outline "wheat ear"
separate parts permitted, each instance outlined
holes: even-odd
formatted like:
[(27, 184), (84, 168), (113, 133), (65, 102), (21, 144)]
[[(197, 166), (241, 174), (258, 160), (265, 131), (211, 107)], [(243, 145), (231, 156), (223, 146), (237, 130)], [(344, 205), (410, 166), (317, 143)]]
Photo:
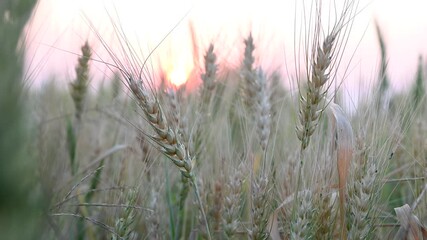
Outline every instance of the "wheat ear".
[(313, 236), (311, 236), (310, 223), (313, 218), (313, 210), (312, 199), (313, 195), (310, 190), (305, 190), (301, 192), (294, 195), (303, 195), (298, 197), (298, 205), (296, 215), (292, 221), (293, 221), (290, 235), (290, 239), (308, 239)]
[(117, 234), (112, 235), (111, 240), (116, 240), (120, 239), (123, 240), (127, 240), (131, 239), (132, 229), (133, 231), (136, 214), (136, 212), (134, 206), (136, 205), (137, 197), (137, 192), (135, 189), (131, 189), (126, 195), (126, 206), (122, 217), (116, 220), (115, 226), (115, 230)]
[(270, 193), (269, 192), (269, 186), (267, 177), (262, 176), (258, 177), (253, 177), (256, 178), (252, 180), (252, 190), (251, 188), (252, 202), (251, 210), (252, 216), (252, 228), (249, 232), (249, 234), (253, 240), (268, 239), (269, 235), (269, 232), (267, 228), (268, 224), (269, 217), (271, 213), (270, 209), (269, 200)]
[[(296, 127), (297, 138), (301, 141), (300, 156), (300, 161), (297, 180), (296, 191), (299, 191), (302, 177), (302, 165), (303, 167), (302, 157), (304, 150), (309, 146), (310, 138), (314, 132), (319, 122), (320, 116), (325, 109), (325, 107), (321, 105), (321, 101), (327, 96), (327, 91), (324, 87), (330, 76), (330, 72), (329, 68), (331, 64), (333, 56), (334, 43), (337, 37), (338, 31), (333, 31), (327, 35), (320, 48), (319, 43), (315, 43), (313, 47), (313, 62), (311, 66), (311, 71), (308, 72), (308, 77), (307, 88), (305, 96), (300, 92), (300, 99), (299, 122)], [(294, 228), (298, 228), (298, 221), (292, 227), (293, 231), (298, 231)], [(298, 194), (295, 194), (294, 199), (294, 203), (298, 203)], [(292, 212), (292, 217), (295, 217), (296, 206), (294, 206)]]
[(222, 219), (224, 231), (228, 238), (231, 238), (237, 231), (239, 223), (239, 214), (241, 207), (240, 203), (241, 199), (241, 195), (243, 182), (243, 176), (241, 171), (242, 170), (238, 169), (234, 171), (233, 175), (229, 176), (228, 180), (225, 185), (225, 191), (226, 193), (224, 199), (224, 206), (222, 210)]
[(253, 66), (255, 61), (253, 54), (255, 47), (253, 39), (252, 34), (250, 34), (247, 39), (244, 40), (245, 47), (244, 54), (244, 58), (242, 64), (241, 75), (243, 79), (242, 92), (244, 101), (247, 107), (252, 108), (255, 103), (254, 99), (255, 99), (258, 91), (258, 87), (256, 79), (256, 74), (255, 70)]
[(87, 40), (84, 45), (81, 47), (82, 55), (78, 60), (78, 64), (75, 70), (77, 76), (74, 81), (70, 83), (70, 87), (71, 87), (70, 91), (76, 110), (75, 117), (79, 122), (84, 109), (84, 104), (88, 87), (89, 79), (89, 61), (91, 57), (92, 53), (89, 45)]
[(336, 33), (332, 33), (327, 36), (323, 42), (322, 47), (317, 47), (315, 54), (315, 59), (312, 66), (311, 75), (308, 80), (306, 95), (300, 94), (300, 101), (299, 122), (296, 128), (297, 136), (301, 143), (301, 150), (304, 150), (309, 144), (311, 135), (313, 134), (318, 124), (320, 116), (324, 109), (320, 104), (327, 94), (327, 89), (323, 89), (330, 76), (328, 69), (330, 67), (333, 55), (333, 48), (336, 37)]
[(372, 197), (375, 192), (375, 181), (377, 177), (377, 173), (376, 166), (373, 161), (368, 158), (368, 150), (362, 139), (357, 146), (356, 157), (352, 164), (352, 178), (347, 190), (348, 198), (348, 204), (347, 208), (350, 227), (348, 234), (349, 239), (364, 239), (368, 238), (372, 226), (371, 224), (370, 218), (372, 206)]
[(256, 94), (257, 103), (256, 104), (257, 126), (258, 136), (260, 140), (260, 144), (263, 151), (266, 150), (270, 134), (271, 128), (271, 107), (269, 94), (267, 86), (266, 77), (262, 70), (259, 68), (257, 76), (257, 82), (259, 87), (259, 91)]
[(131, 77), (127, 78), (129, 87), (136, 99), (140, 107), (143, 111), (148, 122), (155, 132), (155, 134), (150, 138), (159, 146), (159, 150), (173, 162), (179, 169), (182, 175), (190, 180), (193, 186), (200, 208), (201, 213), (206, 223), (206, 227), (208, 238), (211, 239), (209, 227), (207, 223), (206, 216), (201, 199), (199, 190), (193, 170), (194, 162), (188, 148), (177, 135), (176, 131), (173, 130), (168, 123), (162, 108), (156, 96), (150, 94), (144, 86), (143, 87), (142, 81), (136, 81)]
[(217, 58), (216, 54), (214, 52), (214, 45), (212, 44), (211, 43), (204, 57), (205, 63), (205, 73), (201, 75), (201, 77), (203, 81), (203, 87), (205, 90), (212, 91), (215, 87), (215, 83), (216, 75), (218, 67), (216, 62)]
[(154, 96), (150, 96), (142, 84), (139, 84), (130, 77), (128, 81), (131, 90), (137, 100), (139, 105), (143, 111), (148, 122), (155, 132), (154, 136), (151, 136), (152, 140), (160, 146), (160, 151), (168, 157), (180, 170), (182, 175), (188, 178), (193, 178), (194, 176), (192, 170), (193, 164), (193, 160), (190, 156), (187, 148), (177, 137), (176, 132), (169, 126), (162, 108), (160, 104)]

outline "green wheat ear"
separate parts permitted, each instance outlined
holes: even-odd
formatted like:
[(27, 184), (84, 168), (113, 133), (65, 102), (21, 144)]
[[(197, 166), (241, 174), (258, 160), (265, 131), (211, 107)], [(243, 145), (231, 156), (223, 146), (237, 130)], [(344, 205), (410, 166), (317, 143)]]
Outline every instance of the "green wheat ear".
[[(89, 65), (89, 61), (92, 55), (90, 47), (87, 41), (81, 48), (82, 55), (79, 58), (77, 67), (75, 68), (76, 76), (75, 80), (70, 83), (70, 94), (73, 100), (75, 108), (75, 121), (68, 120), (67, 125), (67, 139), (70, 162), (71, 171), (72, 177), (77, 173), (79, 161), (78, 163), (77, 159), (77, 144), (82, 115), (84, 111), (86, 97), (88, 88), (89, 80), (89, 74), (90, 70)], [(86, 228), (84, 220), (80, 218), (77, 223), (78, 239), (83, 239), (88, 232), (91, 232), (91, 230)], [(80, 210), (83, 216), (87, 215), (84, 211)], [(100, 171), (98, 171), (95, 177), (101, 175)], [(90, 199), (90, 193), (85, 197)]]
[(126, 194), (126, 206), (120, 218), (116, 219), (115, 224), (115, 235), (112, 235), (111, 240), (116, 240), (120, 239), (125, 240), (132, 239), (132, 232), (135, 224), (135, 219), (137, 214), (134, 206), (135, 206), (137, 201), (138, 195), (138, 191), (135, 189), (130, 189)]
[(74, 103), (76, 111), (75, 114), (75, 118), (80, 121), (84, 108), (85, 100), (87, 92), (89, 80), (89, 72), (90, 70), (89, 65), (89, 61), (91, 57), (92, 53), (89, 45), (87, 41), (81, 48), (82, 56), (78, 60), (78, 64), (75, 70), (76, 74), (76, 79), (70, 83), (70, 93)]
[(80, 126), (82, 114), (83, 114), (86, 96), (88, 87), (89, 79), (89, 61), (92, 55), (90, 47), (87, 41), (81, 48), (82, 56), (78, 60), (78, 64), (75, 69), (76, 73), (76, 79), (70, 83), (70, 94), (73, 100), (75, 107), (75, 121), (68, 120), (67, 125), (67, 136), (68, 148), (70, 160), (71, 172), (73, 176), (77, 170), (76, 153), (78, 134), (78, 130)]

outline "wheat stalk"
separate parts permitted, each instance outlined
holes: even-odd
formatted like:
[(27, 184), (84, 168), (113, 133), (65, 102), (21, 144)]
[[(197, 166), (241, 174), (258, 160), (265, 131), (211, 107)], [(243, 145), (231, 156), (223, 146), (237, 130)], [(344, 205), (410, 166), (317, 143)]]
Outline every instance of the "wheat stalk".
[(304, 150), (309, 145), (310, 139), (316, 128), (317, 127), (320, 116), (324, 109), (320, 104), (328, 92), (323, 88), (330, 77), (330, 73), (328, 69), (330, 67), (333, 56), (333, 48), (337, 33), (333, 32), (327, 36), (323, 42), (322, 47), (318, 47), (315, 54), (316, 57), (312, 66), (311, 76), (309, 78), (307, 84), (307, 90), (305, 96), (300, 93), (300, 99), (299, 122), (296, 128), (297, 136), (301, 143), (301, 149)]
[[(300, 92), (300, 100), (299, 121), (296, 127), (297, 138), (301, 141), (300, 156), (300, 160), (296, 188), (297, 193), (300, 188), (303, 173), (302, 170), (303, 164), (302, 160), (304, 151), (307, 147), (310, 141), (311, 136), (317, 127), (320, 116), (325, 109), (319, 103), (326, 97), (327, 91), (323, 89), (323, 87), (329, 78), (328, 68), (332, 62), (333, 45), (336, 38), (336, 33), (332, 32), (325, 39), (322, 45), (322, 48), (317, 47), (317, 51), (313, 53), (315, 60), (312, 66), (312, 71), (307, 83), (307, 89), (305, 97)], [(304, 234), (306, 227), (305, 228), (306, 223), (302, 220), (298, 220), (292, 223), (291, 231), (295, 232), (295, 237), (300, 237)], [(294, 206), (292, 210), (292, 218), (298, 217), (302, 213), (296, 213), (296, 208), (300, 212), (300, 207), (296, 205), (298, 202), (299, 194), (294, 194)], [(304, 217), (307, 213), (303, 213)]]
[(202, 215), (206, 223), (206, 228), (209, 239), (211, 238), (209, 227), (207, 223), (206, 216), (201, 199), (199, 189), (195, 181), (196, 177), (193, 171), (194, 161), (190, 154), (188, 147), (183, 142), (175, 131), (171, 127), (168, 123), (162, 108), (158, 100), (155, 95), (151, 95), (143, 85), (141, 81), (135, 81), (132, 77), (128, 77), (128, 83), (129, 87), (136, 99), (141, 109), (142, 109), (149, 124), (153, 129), (155, 133), (154, 135), (149, 137), (159, 146), (159, 150), (173, 162), (179, 169), (182, 175), (191, 181), (197, 198)]
[[(311, 46), (311, 50), (307, 49), (307, 53), (305, 57), (307, 67), (306, 71), (307, 77), (307, 87), (304, 93), (302, 90), (302, 85), (298, 81), (299, 95), (299, 106), (298, 122), (296, 126), (296, 134), (301, 143), (300, 147), (299, 166), (296, 191), (299, 191), (302, 179), (303, 172), (302, 171), (304, 155), (304, 151), (309, 145), (311, 137), (316, 129), (322, 114), (330, 102), (326, 102), (326, 98), (333, 79), (335, 79), (342, 49), (341, 45), (348, 33), (347, 26), (351, 26), (351, 22), (355, 13), (354, 11), (355, 1), (345, 1), (343, 8), (334, 25), (326, 34), (323, 34), (322, 18), (321, 13), (322, 1), (316, 3), (314, 38)], [(336, 117), (337, 111), (334, 111), (335, 121), (336, 124), (341, 124), (337, 129), (333, 129), (334, 135), (340, 131), (350, 129), (351, 136), (344, 136), (348, 133), (344, 131), (343, 138), (343, 144), (338, 144), (337, 155), (338, 182), (340, 190), (340, 200), (341, 238), (345, 238), (346, 234), (344, 208), (345, 203), (344, 188), (347, 180), (348, 168), (352, 152), (352, 132), (350, 124), (346, 121), (340, 122)], [(292, 212), (292, 218), (296, 217), (296, 211), (298, 200), (298, 194), (294, 195), (294, 206)], [(292, 230), (298, 227), (298, 223), (292, 224)], [(325, 36), (322, 42), (322, 36)]]
[(76, 109), (75, 116), (78, 121), (80, 121), (82, 113), (83, 113), (85, 100), (87, 92), (89, 80), (89, 60), (91, 59), (92, 53), (89, 45), (87, 40), (84, 45), (81, 47), (82, 55), (78, 60), (78, 64), (75, 70), (77, 76), (75, 80), (69, 84), (71, 88), (70, 92)]
[[(301, 151), (306, 149), (317, 126), (321, 115), (325, 108), (325, 104), (321, 104), (324, 100), (333, 81), (337, 76), (336, 73), (339, 66), (342, 55), (345, 50), (345, 46), (354, 18), (357, 13), (358, 2), (351, 0), (349, 1), (345, 0), (342, 7), (331, 29), (325, 32), (325, 28), (322, 21), (322, 1), (316, 1), (315, 5), (314, 28), (313, 34), (311, 49), (306, 49), (305, 59), (307, 79), (307, 89), (303, 94), (301, 82), (298, 82), (299, 94), (299, 102), (300, 106), (298, 118), (299, 121), (296, 127), (297, 136), (301, 143)], [(308, 39), (312, 38), (308, 35)]]

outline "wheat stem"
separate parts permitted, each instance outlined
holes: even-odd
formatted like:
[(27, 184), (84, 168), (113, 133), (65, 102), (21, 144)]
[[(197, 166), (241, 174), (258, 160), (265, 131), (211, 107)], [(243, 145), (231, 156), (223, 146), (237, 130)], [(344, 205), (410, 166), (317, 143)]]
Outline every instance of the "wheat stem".
[(178, 134), (169, 125), (162, 108), (156, 97), (149, 94), (144, 87), (141, 81), (137, 82), (131, 77), (128, 80), (129, 87), (136, 98), (140, 107), (143, 111), (148, 122), (155, 132), (155, 135), (151, 136), (152, 140), (159, 146), (159, 150), (173, 162), (179, 169), (182, 175), (190, 180), (193, 186), (202, 216), (206, 223), (206, 228), (209, 240), (211, 237), (209, 227), (197, 184), (195, 175), (193, 171), (193, 166), (194, 162), (188, 148), (180, 138)]
[(204, 223), (205, 221), (206, 231), (207, 235), (209, 240), (213, 239), (211, 237), (211, 235), (210, 230), (206, 215), (201, 199), (201, 197), (199, 189), (194, 177), (190, 179), (192, 180), (191, 181), (195, 191), (195, 193), (197, 200), (202, 216)]

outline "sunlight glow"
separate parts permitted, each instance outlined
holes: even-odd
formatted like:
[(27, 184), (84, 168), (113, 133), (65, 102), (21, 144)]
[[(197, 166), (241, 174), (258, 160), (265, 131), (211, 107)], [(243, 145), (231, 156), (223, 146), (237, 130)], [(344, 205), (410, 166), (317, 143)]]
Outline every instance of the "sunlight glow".
[(186, 67), (181, 64), (178, 64), (178, 65), (167, 72), (167, 78), (171, 83), (177, 87), (181, 86), (183, 84), (188, 80), (189, 74), (191, 70), (186, 69)]

